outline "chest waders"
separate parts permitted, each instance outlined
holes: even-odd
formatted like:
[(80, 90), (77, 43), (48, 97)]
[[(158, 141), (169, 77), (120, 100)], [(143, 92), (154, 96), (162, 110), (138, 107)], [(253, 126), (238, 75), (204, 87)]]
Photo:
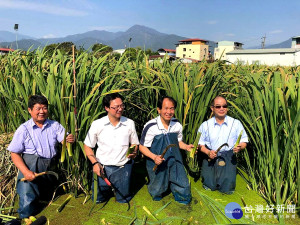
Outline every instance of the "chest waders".
[[(19, 180), (25, 176), (19, 171), (17, 182), (17, 193), (19, 196), (19, 207), (18, 211), (20, 218), (26, 218), (30, 216), (38, 213), (42, 210), (42, 206), (39, 202), (39, 200), (50, 200), (53, 194), (55, 184), (56, 180), (53, 176), (44, 175), (36, 178), (31, 182), (25, 181), (23, 182)], [(28, 169), (36, 173), (44, 172), (50, 169), (55, 160), (47, 159), (34, 154), (23, 154), (22, 158), (24, 162)], [(50, 184), (53, 183), (53, 185)]]
[[(209, 157), (204, 153), (204, 158), (202, 164), (201, 175), (203, 180), (202, 181), (203, 185), (204, 185), (212, 190), (218, 190), (223, 193), (231, 194), (235, 190), (236, 182), (236, 175), (237, 161), (236, 156), (231, 148), (230, 150), (219, 152), (217, 156), (214, 160), (208, 161)], [(231, 126), (226, 143), (228, 143), (229, 138), (231, 134), (235, 120), (234, 118)], [(208, 135), (209, 141), (211, 145), (208, 123), (207, 121)], [(212, 150), (207, 145), (206, 146), (207, 149)]]
[[(39, 203), (39, 200), (44, 200), (48, 201), (51, 199), (56, 183), (57, 182), (53, 176), (44, 175), (36, 178), (31, 182), (25, 181), (19, 181), (25, 176), (19, 171), (17, 182), (17, 193), (19, 196), (19, 207), (18, 212), (20, 218), (26, 218), (32, 215), (39, 213), (43, 208), (42, 204)], [(31, 140), (33, 145), (36, 152), (35, 154), (23, 154), (22, 157), (24, 162), (28, 169), (36, 173), (45, 172), (43, 171), (52, 170), (51, 168), (55, 167), (55, 157), (51, 159), (41, 157), (38, 155), (36, 145), (33, 140), (32, 136), (26, 126), (24, 126)]]
[[(122, 203), (127, 203), (132, 199), (132, 195), (130, 191), (130, 183), (131, 179), (132, 169), (134, 162), (133, 160), (129, 160), (127, 163), (122, 166), (104, 166), (105, 173), (108, 179), (112, 184), (115, 189), (116, 201)], [(112, 189), (111, 187), (106, 184), (104, 180), (100, 177), (98, 177), (98, 181), (97, 198), (96, 202), (98, 203), (107, 201), (113, 194)], [(94, 188), (94, 182), (92, 182), (92, 191)], [(94, 192), (92, 195), (92, 200), (93, 198)]]
[(208, 161), (208, 158), (205, 154), (205, 158), (203, 159), (202, 166), (201, 175), (203, 179), (203, 184), (212, 190), (218, 190), (223, 193), (229, 193), (235, 191), (236, 181), (236, 174), (237, 160), (235, 155), (232, 150), (228, 150), (230, 151), (225, 151), (218, 154), (218, 155), (214, 160)]
[[(188, 204), (191, 200), (191, 194), (190, 187), (186, 172), (184, 168), (183, 163), (182, 157), (180, 152), (179, 147), (173, 147), (166, 152), (164, 157), (165, 159), (162, 164), (159, 165), (156, 171), (152, 171), (155, 164), (152, 159), (147, 158), (146, 165), (147, 170), (150, 180), (148, 187), (148, 190), (153, 199), (158, 201), (162, 199), (163, 195), (167, 192), (169, 187), (176, 201), (184, 204)], [(160, 134), (155, 136), (152, 143), (150, 150), (153, 153), (157, 155), (161, 155), (164, 149), (170, 144), (175, 144), (179, 146), (178, 141), (178, 133), (168, 133), (166, 134)]]

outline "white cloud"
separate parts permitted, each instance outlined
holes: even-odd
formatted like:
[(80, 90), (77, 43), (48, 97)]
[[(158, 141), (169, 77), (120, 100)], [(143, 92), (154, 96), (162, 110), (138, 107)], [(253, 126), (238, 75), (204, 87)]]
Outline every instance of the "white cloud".
[(88, 28), (91, 30), (104, 30), (108, 31), (113, 30), (119, 30), (117, 31), (126, 29), (129, 27), (119, 26), (93, 26)]
[(0, 3), (0, 7), (2, 8), (11, 9), (15, 9), (33, 11), (45, 13), (50, 14), (66, 16), (86, 16), (87, 14), (86, 12), (74, 9), (66, 8), (53, 5), (37, 3), (36, 2), (34, 3), (26, 1), (19, 1), (1, 0)]
[(268, 32), (271, 34), (283, 33), (282, 32), (284, 31), (282, 30), (274, 30), (272, 31)]
[(228, 33), (224, 35), (231, 37), (235, 36), (236, 35), (232, 33)]
[(48, 34), (46, 35), (45, 35), (41, 38), (47, 38), (45, 39), (49, 38), (53, 38), (57, 37), (53, 34)]
[(211, 25), (217, 24), (219, 22), (215, 20), (211, 20), (211, 21), (206, 22)]

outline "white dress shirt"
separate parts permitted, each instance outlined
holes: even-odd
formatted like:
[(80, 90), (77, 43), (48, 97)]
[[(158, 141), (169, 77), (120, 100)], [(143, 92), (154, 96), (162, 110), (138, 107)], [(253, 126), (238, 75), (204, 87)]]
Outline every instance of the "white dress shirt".
[(122, 166), (128, 162), (129, 158), (125, 157), (130, 144), (138, 145), (139, 143), (138, 137), (136, 131), (134, 121), (122, 116), (119, 123), (114, 127), (110, 122), (108, 115), (100, 119), (93, 121), (84, 142), (84, 144), (94, 149), (97, 143), (96, 159), (103, 165)]

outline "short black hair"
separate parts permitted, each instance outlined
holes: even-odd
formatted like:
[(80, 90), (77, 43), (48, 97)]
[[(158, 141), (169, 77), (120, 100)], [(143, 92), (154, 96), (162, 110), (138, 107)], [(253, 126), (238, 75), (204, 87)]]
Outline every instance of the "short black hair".
[(39, 95), (33, 95), (29, 97), (28, 104), (28, 108), (33, 109), (34, 105), (37, 104), (46, 105), (48, 108), (48, 101), (46, 97)]
[(108, 108), (110, 107), (110, 103), (111, 101), (117, 99), (115, 98), (120, 98), (123, 102), (124, 100), (123, 96), (118, 93), (112, 93), (107, 95), (106, 95), (103, 100), (103, 107), (108, 107)]
[(228, 104), (226, 98), (222, 96), (219, 95), (215, 97), (211, 102), (211, 107), (213, 107), (215, 102), (215, 99), (219, 98), (223, 98), (226, 102), (226, 104)]
[(176, 110), (177, 105), (177, 101), (173, 98), (169, 96), (163, 96), (159, 98), (157, 103), (157, 107), (160, 109), (162, 109), (162, 106), (164, 99), (169, 99), (173, 104)]

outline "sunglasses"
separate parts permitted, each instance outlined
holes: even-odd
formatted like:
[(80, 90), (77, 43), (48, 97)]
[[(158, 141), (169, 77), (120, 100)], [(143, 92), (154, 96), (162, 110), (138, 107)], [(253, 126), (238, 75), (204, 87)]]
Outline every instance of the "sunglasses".
[(228, 108), (228, 105), (222, 105), (224, 106), (218, 105), (216, 106), (214, 106), (214, 108), (219, 109), (222, 107), (223, 108)]
[(113, 107), (112, 106), (109, 108), (115, 109), (113, 110), (125, 109), (125, 105), (123, 104), (121, 105), (117, 105), (119, 106)]

